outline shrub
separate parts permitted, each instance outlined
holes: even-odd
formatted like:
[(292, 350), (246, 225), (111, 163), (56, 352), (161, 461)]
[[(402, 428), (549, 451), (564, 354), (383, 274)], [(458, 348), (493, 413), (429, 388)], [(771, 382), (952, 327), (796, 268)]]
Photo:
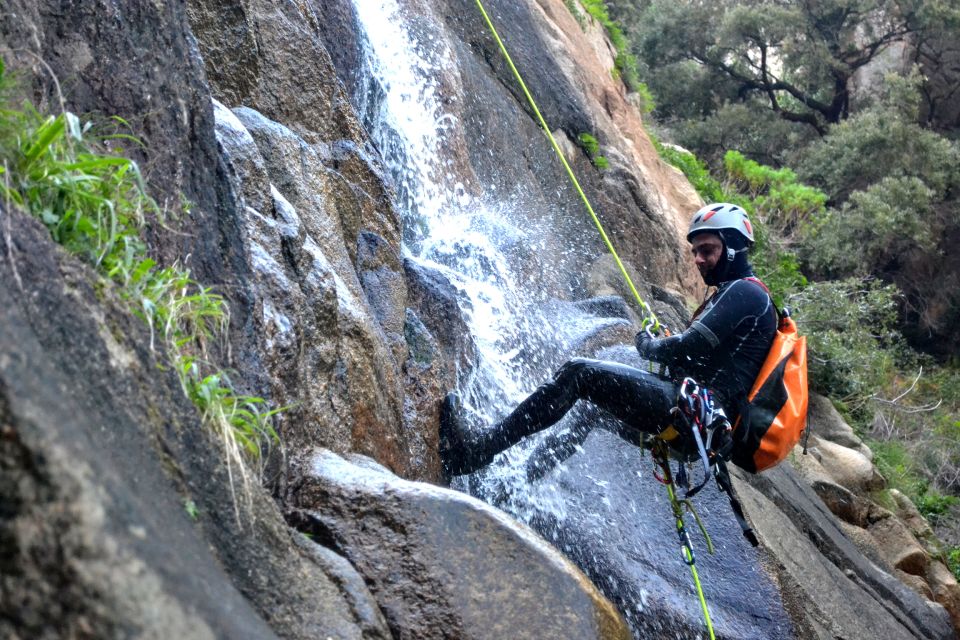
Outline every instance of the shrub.
[(951, 570), (958, 581), (960, 581), (960, 546), (956, 546), (948, 550), (946, 554), (947, 562), (948, 566)]
[(934, 192), (917, 177), (892, 177), (888, 176), (864, 190), (854, 192), (841, 208), (821, 211), (806, 230), (802, 251), (807, 261), (823, 273), (861, 276), (884, 273), (907, 254), (917, 251), (931, 252), (937, 245), (936, 228), (931, 222)]
[(806, 288), (790, 295), (787, 300), (799, 325), (808, 337), (808, 364), (814, 388), (821, 393), (850, 401), (859, 408), (873, 392), (883, 387), (895, 371), (900, 337), (896, 330), (898, 292), (894, 286), (882, 284), (875, 279), (852, 279), (810, 283)]
[(736, 151), (728, 151), (723, 159), (728, 178), (739, 191), (747, 193), (752, 199), (757, 213), (765, 223), (774, 225), (780, 234), (789, 236), (798, 225), (805, 221), (812, 215), (823, 211), (827, 200), (826, 194), (815, 188), (798, 182), (796, 174), (788, 168), (775, 169), (748, 159)]

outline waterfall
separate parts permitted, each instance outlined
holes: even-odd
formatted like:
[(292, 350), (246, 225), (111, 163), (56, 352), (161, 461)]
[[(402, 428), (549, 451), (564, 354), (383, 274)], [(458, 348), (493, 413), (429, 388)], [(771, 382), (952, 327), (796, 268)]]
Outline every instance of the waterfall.
[[(564, 292), (546, 291), (519, 276), (510, 257), (519, 245), (529, 254), (543, 251), (536, 225), (517, 226), (516, 203), (496, 201), (467, 170), (469, 162), (450, 140), (462, 125), (450, 105), (465, 98), (449, 88), (459, 86), (456, 59), (443, 31), (424, 6), (406, 7), (402, 0), (358, 0), (354, 6), (363, 49), (362, 82), (354, 100), (364, 124), (382, 155), (397, 191), (397, 203), (403, 219), (405, 257), (443, 272), (459, 292), (459, 303), (478, 350), (477, 366), (461, 378), (460, 388), (467, 409), (487, 426), (504, 415), (547, 377), (586, 326), (604, 321), (553, 303)], [(495, 465), (497, 480), (522, 491), (518, 457), (525, 447), (516, 447)]]

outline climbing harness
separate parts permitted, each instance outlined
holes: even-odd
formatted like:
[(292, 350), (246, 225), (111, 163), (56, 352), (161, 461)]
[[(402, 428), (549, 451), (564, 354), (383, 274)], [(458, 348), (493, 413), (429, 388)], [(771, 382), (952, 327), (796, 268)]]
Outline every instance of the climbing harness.
[[(642, 329), (652, 337), (662, 330), (666, 333), (650, 306), (643, 300), (632, 281), (574, 173), (567, 161), (500, 37), (481, 0), (476, 0), (476, 4), (501, 52), (534, 113), (591, 217), (601, 237), (615, 261), (629, 288), (643, 313)], [(684, 562), (690, 567), (710, 639), (714, 640), (715, 636), (707, 604), (695, 563), (695, 555), (683, 519), (684, 507), (692, 513), (707, 543), (708, 552), (713, 553), (713, 545), (699, 517), (686, 496), (682, 501), (676, 497), (675, 483), (669, 467), (669, 455), (666, 442), (655, 445), (660, 451), (658, 461), (663, 473), (661, 480), (666, 486), (677, 528), (677, 533), (681, 543)], [(700, 434), (695, 432), (694, 438), (700, 438), (699, 445), (706, 461), (706, 450)], [(710, 466), (705, 466), (705, 476), (710, 477)], [(700, 401), (699, 412), (704, 403)], [(704, 421), (708, 426), (711, 421)], [(696, 490), (703, 486), (705, 480)], [(713, 406), (711, 399), (709, 407)]]

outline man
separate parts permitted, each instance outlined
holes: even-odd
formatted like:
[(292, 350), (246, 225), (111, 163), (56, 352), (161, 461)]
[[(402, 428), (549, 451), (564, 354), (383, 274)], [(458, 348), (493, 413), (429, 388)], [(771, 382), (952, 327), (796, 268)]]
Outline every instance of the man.
[(692, 218), (687, 238), (691, 245), (695, 263), (706, 285), (718, 287), (696, 313), (690, 326), (681, 334), (657, 339), (643, 330), (636, 335), (636, 346), (641, 356), (669, 367), (670, 379), (620, 363), (576, 358), (561, 366), (552, 380), (542, 385), (496, 426), (479, 432), (472, 431), (462, 422), (458, 397), (452, 393), (445, 399), (441, 416), (440, 451), (445, 470), (450, 476), (471, 473), (490, 463), (493, 457), (524, 438), (556, 424), (579, 399), (588, 401), (615, 416), (624, 424), (626, 433), (659, 434), (677, 420), (671, 415), (680, 391), (679, 381), (688, 376), (711, 391), (733, 425), (766, 357), (777, 330), (777, 312), (765, 288), (756, 281), (746, 255), (755, 238), (745, 211), (734, 204), (718, 203), (702, 207)]

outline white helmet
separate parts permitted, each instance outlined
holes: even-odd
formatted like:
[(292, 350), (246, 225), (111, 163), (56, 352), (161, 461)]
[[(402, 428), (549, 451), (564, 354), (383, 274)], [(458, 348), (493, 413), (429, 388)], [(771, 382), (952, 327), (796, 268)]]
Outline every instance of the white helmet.
[(754, 241), (752, 225), (745, 210), (739, 206), (727, 203), (712, 203), (704, 206), (695, 213), (690, 224), (686, 240), (691, 241), (693, 236), (702, 231), (709, 231), (718, 232), (723, 229), (731, 229), (736, 231), (746, 238), (751, 245)]

